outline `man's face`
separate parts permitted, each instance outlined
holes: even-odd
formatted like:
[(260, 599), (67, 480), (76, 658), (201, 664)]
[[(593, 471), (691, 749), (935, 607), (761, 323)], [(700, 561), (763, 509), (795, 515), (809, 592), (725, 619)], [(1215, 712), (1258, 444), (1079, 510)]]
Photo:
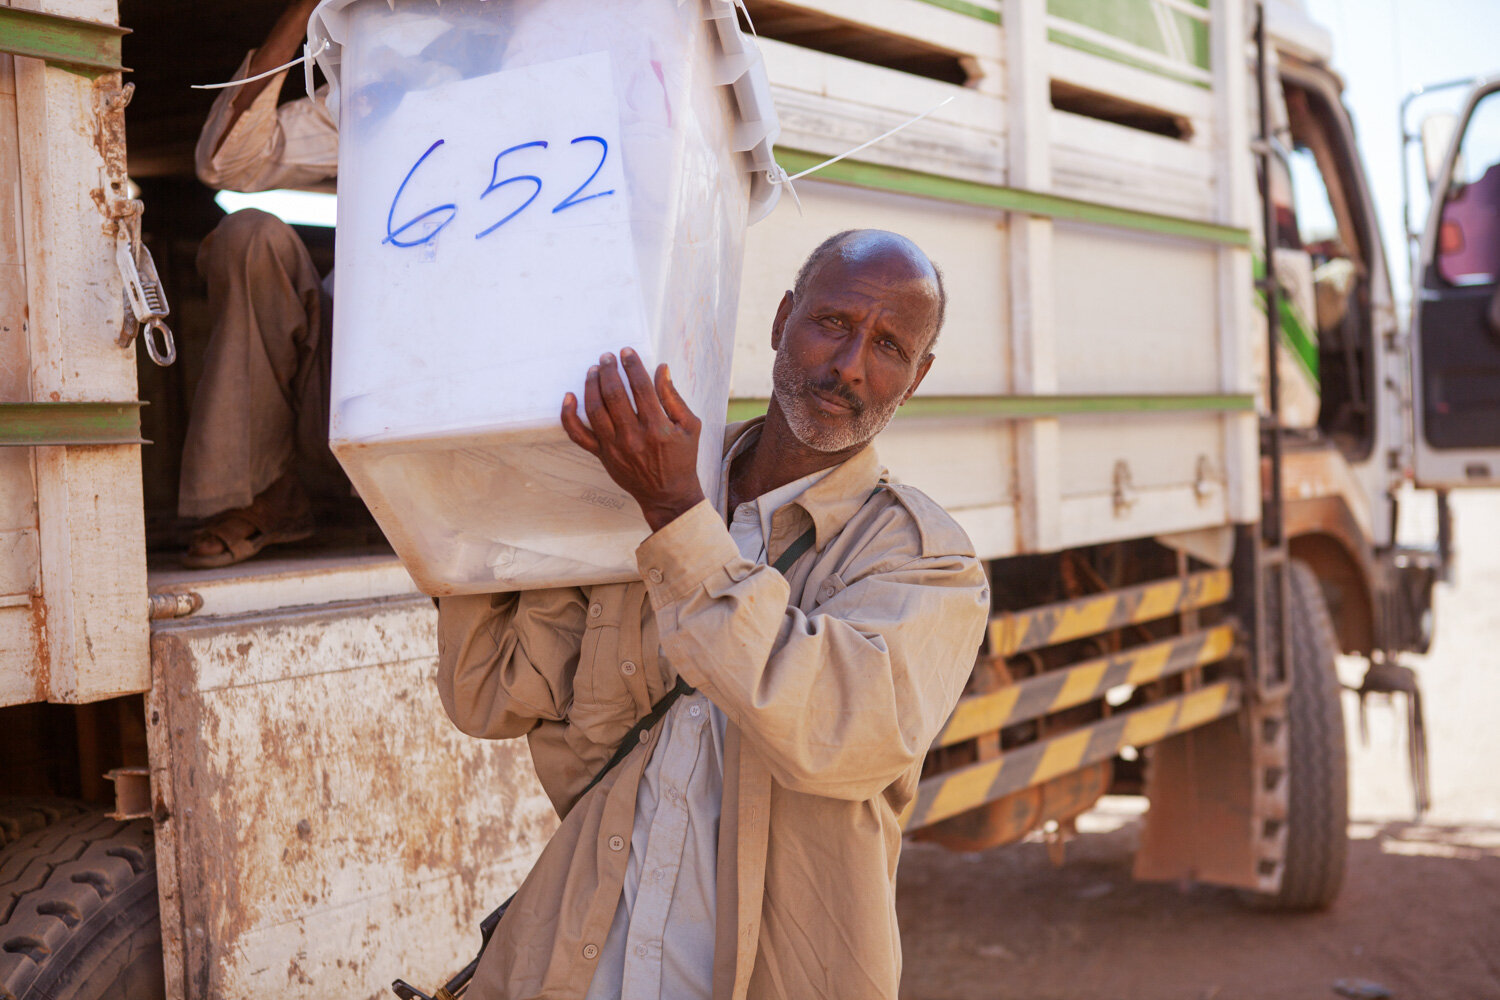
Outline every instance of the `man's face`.
[(773, 393), (794, 435), (804, 446), (823, 453), (841, 452), (867, 442), (886, 426), (898, 407), (915, 391), (933, 359), (928, 352), (937, 310), (936, 284), (904, 254), (876, 251), (850, 257), (837, 252), (820, 267), (800, 297), (788, 293), (781, 303), (773, 330), (773, 347), (778, 349), (773, 370)]

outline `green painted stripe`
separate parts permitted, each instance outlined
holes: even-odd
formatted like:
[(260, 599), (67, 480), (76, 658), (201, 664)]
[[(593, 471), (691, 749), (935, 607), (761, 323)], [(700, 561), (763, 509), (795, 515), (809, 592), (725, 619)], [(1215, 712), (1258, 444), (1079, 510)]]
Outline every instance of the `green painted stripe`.
[(0, 52), (43, 59), (50, 63), (92, 70), (121, 71), (121, 37), (129, 31), (113, 25), (87, 20), (18, 9), (13, 7), (0, 7)]
[[(1134, 230), (1155, 234), (1235, 246), (1250, 246), (1249, 230), (1173, 216), (1151, 213), (1021, 189), (981, 183), (863, 161), (846, 159), (822, 168), (813, 176), (817, 180), (936, 199), (986, 208)], [(823, 162), (827, 156), (780, 146), (775, 149), (777, 161), (790, 175)]]
[(999, 11), (962, 0), (918, 0), (922, 2), (996, 25), (1001, 24), (1001, 15)]
[[(1320, 363), (1316, 332), (1294, 306), (1289, 296), (1284, 293), (1278, 296), (1279, 337), (1311, 381), (1314, 389), (1321, 393), (1320, 378)], [(1265, 276), (1264, 259), (1260, 253), (1255, 253), (1252, 265), (1253, 274), (1257, 281), (1263, 281)], [(1265, 293), (1257, 289), (1256, 297), (1260, 310), (1265, 311)]]
[(88, 402), (20, 403), (0, 403), (0, 446), (106, 445), (147, 443), (140, 436), (139, 402)]
[[(1128, 413), (1194, 412), (1252, 412), (1256, 406), (1253, 395), (1228, 394), (1224, 395), (1129, 395), (1107, 396), (1063, 395), (1031, 396), (916, 396), (897, 411), (897, 418), (941, 417), (990, 418), (1006, 419)], [(769, 400), (762, 398), (732, 399), (728, 406), (728, 419), (734, 422), (765, 414)]]
[(1183, 73), (1178, 73), (1154, 63), (1057, 29), (1048, 29), (1049, 41), (1166, 78), (1204, 89), (1211, 89), (1211, 83)]
[(1320, 368), (1318, 349), (1316, 339), (1288, 298), (1282, 297), (1277, 300), (1280, 317), (1279, 331), (1281, 338), (1315, 386), (1319, 386)]

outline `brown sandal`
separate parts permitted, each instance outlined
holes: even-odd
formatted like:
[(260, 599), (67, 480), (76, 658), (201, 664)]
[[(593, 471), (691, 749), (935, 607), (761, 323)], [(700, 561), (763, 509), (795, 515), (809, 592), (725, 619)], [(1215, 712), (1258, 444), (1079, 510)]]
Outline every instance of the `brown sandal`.
[[(195, 532), (189, 548), (182, 558), (184, 567), (197, 569), (223, 567), (246, 561), (270, 545), (298, 541), (310, 537), (315, 530), (307, 496), (293, 473), (288, 473), (257, 495), (249, 506), (218, 513)], [(222, 547), (215, 552), (194, 552), (212, 540)]]

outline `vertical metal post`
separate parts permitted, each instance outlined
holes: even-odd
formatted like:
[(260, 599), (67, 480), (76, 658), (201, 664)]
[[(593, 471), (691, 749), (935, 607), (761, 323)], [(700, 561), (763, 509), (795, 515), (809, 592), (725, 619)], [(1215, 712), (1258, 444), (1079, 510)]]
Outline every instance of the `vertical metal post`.
[(1269, 66), (1265, 4), (1261, 2), (1257, 9), (1256, 39), (1259, 131), (1260, 135), (1259, 153), (1262, 164), (1263, 276), (1262, 285), (1267, 317), (1267, 393), (1268, 411), (1264, 452), (1270, 460), (1270, 497), (1263, 505), (1262, 536), (1267, 544), (1278, 547), (1284, 543), (1284, 523), (1281, 509), (1283, 480), (1278, 351), (1280, 332), (1280, 294), (1275, 265), (1275, 253), (1278, 237), (1275, 206), (1272, 194), (1272, 171), (1275, 161), (1270, 111), (1271, 85)]
[(1261, 286), (1266, 308), (1267, 402), (1268, 412), (1262, 423), (1262, 456), (1269, 469), (1261, 506), (1260, 544), (1256, 555), (1257, 647), (1255, 654), (1257, 691), (1262, 701), (1276, 698), (1286, 691), (1291, 678), (1289, 621), (1290, 588), (1284, 516), (1283, 431), (1280, 419), (1280, 390), (1278, 356), (1280, 333), (1280, 292), (1275, 263), (1278, 233), (1271, 174), (1275, 163), (1275, 145), (1270, 108), (1273, 87), (1278, 83), (1271, 76), (1266, 5), (1263, 1), (1257, 4), (1256, 36), (1259, 143), (1262, 182), (1263, 274)]

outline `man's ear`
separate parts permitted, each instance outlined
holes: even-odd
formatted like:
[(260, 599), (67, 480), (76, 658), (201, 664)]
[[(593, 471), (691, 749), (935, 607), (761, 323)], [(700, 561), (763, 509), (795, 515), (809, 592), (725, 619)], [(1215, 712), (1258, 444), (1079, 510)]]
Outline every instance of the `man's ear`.
[(934, 354), (928, 353), (920, 363), (915, 378), (903, 397), (901, 403), (902, 406), (915, 392), (920, 385), (931, 366), (935, 358)]
[(790, 315), (794, 302), (794, 294), (792, 290), (787, 290), (778, 306), (773, 322), (771, 333), (771, 345), (774, 350), (778, 350), (785, 325)]

